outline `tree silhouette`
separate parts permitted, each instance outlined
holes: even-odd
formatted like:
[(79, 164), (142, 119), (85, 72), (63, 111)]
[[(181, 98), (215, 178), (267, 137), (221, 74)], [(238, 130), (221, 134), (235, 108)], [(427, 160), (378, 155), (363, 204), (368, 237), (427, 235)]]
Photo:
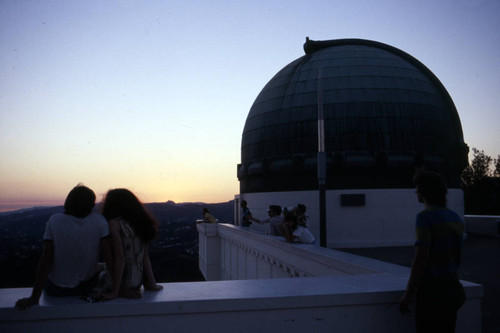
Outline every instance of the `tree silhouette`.
[(500, 177), (500, 155), (498, 155), (497, 159), (494, 160), (494, 168), (495, 166), (494, 173), (494, 177)]
[(463, 188), (466, 189), (478, 183), (482, 180), (486, 178), (491, 175), (490, 169), (490, 165), (492, 161), (492, 158), (484, 153), (484, 151), (473, 148), (473, 158), (470, 165), (465, 168), (461, 176), (462, 184)]
[[(481, 150), (473, 148), (473, 157), (469, 166), (463, 170), (461, 177), (462, 186), (464, 191), (465, 211), (466, 214), (479, 214), (483, 215), (490, 214), (500, 214), (500, 154), (498, 159), (493, 159)], [(494, 169), (490, 168), (492, 161), (494, 165)]]

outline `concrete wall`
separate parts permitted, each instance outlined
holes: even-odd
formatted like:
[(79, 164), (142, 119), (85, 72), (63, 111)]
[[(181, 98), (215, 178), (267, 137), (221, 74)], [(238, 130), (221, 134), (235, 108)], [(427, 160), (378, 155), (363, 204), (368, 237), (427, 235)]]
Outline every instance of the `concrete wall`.
[[(376, 247), (387, 246), (405, 246), (414, 244), (415, 234), (415, 215), (423, 209), (423, 205), (418, 203), (414, 189), (360, 189), (358, 190), (333, 190), (327, 191), (327, 247), (332, 248)], [(248, 202), (248, 206), (256, 218), (261, 219), (268, 217), (266, 210), (272, 203), (285, 207), (292, 207), (300, 203), (307, 205), (307, 213), (310, 229), (318, 241), (320, 239), (319, 230), (319, 195), (317, 191), (297, 192), (246, 193), (236, 197), (235, 203), (243, 199)], [(448, 206), (463, 216), (464, 212), (463, 191), (459, 189), (450, 189), (448, 195)], [(344, 207), (339, 203), (342, 194), (365, 194), (365, 205), (356, 207)], [(253, 223), (251, 229), (263, 232), (267, 227)], [(236, 214), (235, 222), (240, 216)]]
[(292, 244), (285, 242), (283, 237), (273, 236), (252, 232), (247, 228), (224, 224), (211, 224), (206, 223), (197, 225), (200, 245), (199, 250), (200, 269), (208, 281), (226, 280), (263, 279), (346, 275), (380, 273), (382, 269), (386, 272), (396, 272), (407, 274), (407, 268), (386, 263), (376, 262), (370, 259), (309, 244)]
[[(0, 332), (135, 332), (149, 330), (175, 332), (306, 332), (414, 332), (414, 314), (402, 316), (398, 311), (398, 301), (405, 287), (409, 272), (407, 268), (320, 247), (301, 244), (289, 244), (278, 238), (251, 232), (245, 228), (228, 225), (204, 224), (198, 226), (200, 234), (200, 258), (205, 258), (200, 267), (205, 273), (216, 266), (220, 276), (227, 278), (247, 278), (243, 280), (212, 281), (187, 283), (163, 283), (164, 289), (159, 292), (144, 292), (144, 298), (137, 300), (120, 299), (92, 304), (75, 297), (63, 298), (42, 297), (39, 305), (23, 311), (12, 308), (18, 298), (29, 296), (30, 288), (0, 289)], [(481, 300), (483, 296), (483, 286), (463, 281), (467, 297), (465, 305), (460, 309), (457, 322), (457, 333), (481, 332)], [(262, 258), (265, 267), (261, 270), (259, 262)], [(277, 278), (282, 274), (296, 278)], [(217, 241), (224, 246), (212, 246)]]
[(465, 215), (465, 228), (467, 233), (484, 235), (493, 237), (500, 238), (500, 216), (494, 216), (472, 215)]
[[(301, 332), (414, 332), (414, 315), (400, 315), (397, 303), (402, 291), (382, 282), (383, 274), (368, 274), (355, 277), (339, 276), (289, 279), (251, 280), (163, 284), (164, 290), (160, 292), (145, 292), (143, 299), (137, 300), (119, 299), (100, 303), (90, 304), (77, 298), (56, 298), (42, 297), (41, 304), (25, 311), (14, 309), (13, 305), (18, 298), (29, 295), (30, 289), (0, 289), (0, 332), (73, 332), (78, 333), (162, 331), (169, 332)], [(459, 313), (457, 332), (480, 332), (480, 305), (481, 287), (476, 285), (467, 287), (468, 300)], [(393, 283), (399, 286), (404, 285), (404, 276)]]
[[(334, 317), (341, 312), (345, 317), (358, 316), (359, 323), (346, 322), (340, 331), (358, 332), (366, 330), (366, 324), (373, 320), (372, 316), (383, 318), (380, 328), (371, 328), (370, 332), (396, 332), (414, 328), (407, 323), (400, 325), (401, 316), (391, 311), (397, 308), (398, 302), (405, 289), (409, 273), (408, 268), (313, 245), (285, 243), (283, 238), (253, 232), (249, 228), (220, 224), (200, 224), (198, 227), (200, 243), (206, 244), (200, 248), (200, 268), (207, 280), (232, 280), (263, 281), (270, 286), (275, 279), (284, 284), (294, 280), (300, 280), (303, 291), (315, 287), (309, 285), (310, 281), (324, 281), (312, 279), (312, 277), (327, 277), (335, 286), (338, 293), (342, 295), (343, 307), (350, 303), (351, 309), (344, 308), (339, 312), (333, 311), (330, 315)], [(467, 304), (460, 310), (457, 322), (457, 332), (479, 332), (481, 328), (481, 310), (482, 286), (462, 280), (467, 296)], [(381, 308), (373, 307), (371, 301), (380, 296), (388, 298), (382, 303)], [(202, 263), (202, 260), (207, 260), (209, 264)], [(353, 285), (360, 289), (353, 290)], [(201, 253), (207, 250), (211, 253)], [(364, 311), (364, 316), (360, 314)]]

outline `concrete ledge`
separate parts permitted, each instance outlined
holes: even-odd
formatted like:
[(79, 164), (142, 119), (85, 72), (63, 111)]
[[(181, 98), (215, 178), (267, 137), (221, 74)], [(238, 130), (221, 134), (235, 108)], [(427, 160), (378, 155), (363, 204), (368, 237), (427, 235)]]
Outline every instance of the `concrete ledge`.
[(228, 280), (259, 279), (294, 277), (302, 277), (325, 276), (399, 272), (408, 273), (408, 269), (403, 267), (350, 254), (309, 244), (293, 243), (287, 243), (283, 237), (266, 235), (247, 228), (226, 224), (205, 224), (197, 224), (200, 237), (199, 255), (200, 269), (208, 281)]
[[(414, 320), (412, 315), (400, 316), (397, 303), (405, 287), (407, 274), (379, 274), (283, 279), (225, 281), (163, 284), (165, 290), (158, 292), (146, 292), (141, 300), (129, 300), (123, 299), (91, 304), (76, 298), (62, 298), (42, 297), (40, 304), (25, 311), (13, 309), (16, 299), (29, 295), (30, 288), (0, 289), (0, 332), (66, 331), (79, 332), (137, 332), (141, 330), (165, 328), (174, 332), (215, 331), (256, 332), (280, 332), (286, 329), (292, 332), (303, 332), (307, 329), (316, 332), (351, 332), (364, 331), (368, 328), (373, 332), (395, 332), (413, 330)], [(481, 315), (480, 304), (483, 291), (480, 285), (464, 282), (468, 300), (459, 313), (457, 332), (477, 332), (481, 330)]]
[[(162, 284), (165, 288), (159, 292), (146, 292), (141, 300), (120, 299), (92, 304), (76, 298), (55, 298), (42, 296), (40, 304), (25, 311), (14, 309), (15, 300), (30, 295), (30, 288), (0, 289), (0, 332), (139, 332), (146, 329), (164, 329), (174, 332), (280, 332), (284, 331), (297, 332), (399, 332), (414, 331), (414, 315), (403, 316), (399, 313), (398, 302), (405, 288), (409, 273), (408, 268), (342, 252), (311, 245), (286, 243), (280, 238), (250, 232), (245, 228), (216, 224), (199, 224), (200, 238), (200, 269), (202, 257), (206, 262), (206, 267), (219, 266), (217, 273), (227, 271), (237, 278), (243, 276), (244, 280), (235, 280)], [(481, 304), (483, 289), (481, 285), (463, 281), (467, 297), (467, 301), (460, 311), (457, 323), (457, 333), (481, 332)], [(266, 265), (271, 268), (252, 278), (252, 269), (257, 272)], [(275, 278), (283, 274), (298, 278)], [(222, 264), (229, 268), (225, 271), (219, 269)], [(269, 271), (272, 278), (263, 278)], [(310, 277), (306, 274), (318, 274)]]
[(500, 238), (500, 216), (471, 215), (465, 215), (465, 229), (467, 233), (485, 235)]

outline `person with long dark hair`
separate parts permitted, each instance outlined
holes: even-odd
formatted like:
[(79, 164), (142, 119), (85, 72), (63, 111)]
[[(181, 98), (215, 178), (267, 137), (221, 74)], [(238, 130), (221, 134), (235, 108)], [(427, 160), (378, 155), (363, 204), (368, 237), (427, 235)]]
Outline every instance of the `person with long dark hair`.
[(111, 264), (111, 254), (109, 244), (109, 233), (108, 224), (102, 215), (92, 213), (95, 203), (96, 196), (90, 188), (79, 184), (70, 191), (64, 203), (64, 213), (53, 214), (48, 221), (43, 238), (44, 244), (42, 255), (39, 261), (33, 291), (30, 297), (21, 299), (16, 302), (16, 308), (25, 309), (38, 303), (43, 290), (48, 296), (89, 296), (97, 283), (98, 277), (98, 262), (101, 255), (107, 264)]
[(148, 251), (148, 246), (158, 235), (158, 222), (148, 213), (143, 205), (133, 193), (126, 189), (114, 189), (107, 192), (102, 208), (102, 213), (108, 222), (111, 236), (113, 259), (113, 263), (110, 268), (113, 281), (112, 291), (103, 295), (105, 299), (113, 299), (119, 296), (129, 298), (138, 298), (142, 297), (140, 289), (143, 285), (145, 290), (160, 291), (163, 287), (157, 284), (153, 273)]

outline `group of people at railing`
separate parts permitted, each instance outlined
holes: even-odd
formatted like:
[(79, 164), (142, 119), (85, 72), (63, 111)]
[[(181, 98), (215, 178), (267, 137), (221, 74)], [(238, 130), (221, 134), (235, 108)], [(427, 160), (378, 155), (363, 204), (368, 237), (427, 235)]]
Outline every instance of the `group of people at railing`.
[(280, 205), (270, 205), (267, 210), (268, 214), (268, 217), (263, 219), (258, 219), (253, 216), (246, 201), (242, 199), (241, 204), (241, 225), (248, 228), (252, 223), (252, 221), (261, 224), (269, 224), (269, 227), (266, 233), (274, 236), (283, 236), (287, 242), (291, 243), (296, 242), (310, 244), (315, 244), (317, 243), (313, 235), (308, 229), (306, 212), (307, 208), (304, 204), (299, 204), (291, 209), (285, 208), (282, 209)]
[[(148, 244), (158, 236), (158, 224), (133, 193), (126, 189), (116, 189), (108, 191), (101, 208), (101, 214), (92, 213), (96, 197), (92, 190), (79, 184), (69, 192), (64, 205), (64, 213), (54, 214), (47, 223), (44, 238), (44, 249), (38, 265), (32, 296), (16, 301), (16, 307), (22, 309), (38, 304), (42, 291), (51, 296), (82, 296), (89, 301), (113, 299), (117, 297), (138, 298), (142, 296), (140, 288), (157, 291), (163, 289), (155, 281), (148, 253)], [(406, 290), (400, 301), (400, 308), (403, 313), (408, 312), (412, 298), (416, 297), (417, 331), (427, 332), (439, 327), (439, 332), (454, 331), (457, 312), (465, 300), (464, 290), (458, 279), (457, 271), (460, 263), (462, 246), (463, 222), (460, 216), (446, 207), (447, 188), (443, 176), (430, 172), (420, 172), (414, 179), (418, 201), (426, 208), (416, 216), (416, 252)], [(314, 237), (307, 228), (306, 206), (301, 204), (289, 210), (276, 205), (269, 205), (268, 218), (260, 220), (253, 216), (245, 201), (241, 200), (241, 225), (248, 228), (252, 222), (269, 225), (268, 234), (283, 237), (289, 242), (315, 243)], [(206, 208), (203, 212), (204, 222), (216, 223), (214, 218)], [(99, 259), (104, 259), (106, 265), (99, 269)]]
[(161, 290), (162, 286), (158, 285), (154, 277), (148, 252), (148, 246), (158, 235), (158, 223), (146, 210), (143, 205), (133, 193), (126, 189), (113, 189), (108, 192), (101, 206), (101, 214), (93, 213), (96, 197), (94, 192), (86, 186), (78, 185), (70, 191), (65, 201), (64, 212), (52, 215), (47, 223), (43, 238), (44, 244), (42, 255), (39, 261), (34, 285), (31, 296), (17, 301), (16, 308), (25, 309), (38, 303), (43, 291), (50, 296), (79, 296), (89, 301), (108, 300), (118, 297), (141, 298), (141, 285), (146, 290)]
[[(447, 208), (447, 186), (443, 176), (432, 171), (419, 170), (414, 178), (417, 200), (424, 205), (425, 209), (416, 215), (416, 248), (410, 275), (405, 292), (401, 298), (399, 306), (402, 313), (408, 313), (412, 299), (416, 298), (415, 312), (417, 332), (454, 332), (456, 323), (457, 311), (465, 303), (465, 293), (457, 273), (461, 258), (464, 223), (462, 218), (455, 212)], [(268, 211), (269, 217), (261, 220), (254, 217), (247, 206), (247, 201), (241, 200), (241, 225), (248, 227), (252, 222), (261, 223), (269, 223), (269, 234), (284, 236), (289, 243), (297, 241), (307, 243), (314, 242), (314, 238), (307, 229), (304, 205), (298, 205), (290, 211), (283, 212), (280, 206), (270, 205)]]

